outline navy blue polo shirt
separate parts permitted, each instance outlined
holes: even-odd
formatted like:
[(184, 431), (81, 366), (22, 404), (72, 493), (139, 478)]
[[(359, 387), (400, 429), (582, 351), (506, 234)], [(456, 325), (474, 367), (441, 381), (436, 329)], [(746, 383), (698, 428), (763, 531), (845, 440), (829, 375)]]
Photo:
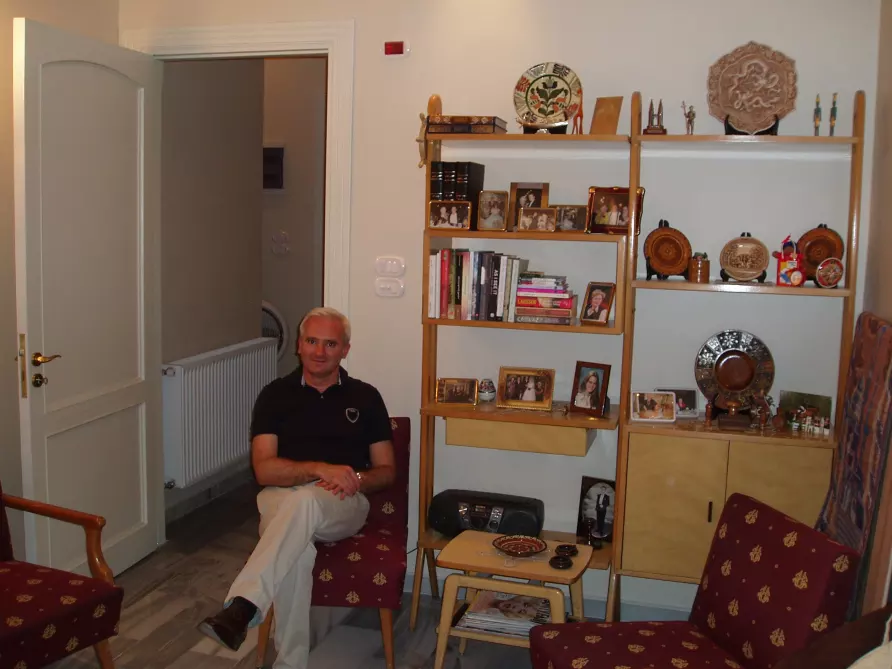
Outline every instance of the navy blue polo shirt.
[(339, 381), (321, 393), (304, 382), (300, 366), (294, 372), (267, 385), (258, 396), (254, 408), (251, 427), (251, 438), (264, 433), (278, 436), (278, 456), (296, 461), (315, 461), (352, 466), (357, 471), (364, 471), (370, 468), (370, 444), (393, 439), (389, 415), (378, 389), (369, 384), (349, 376), (343, 368), (339, 368)]

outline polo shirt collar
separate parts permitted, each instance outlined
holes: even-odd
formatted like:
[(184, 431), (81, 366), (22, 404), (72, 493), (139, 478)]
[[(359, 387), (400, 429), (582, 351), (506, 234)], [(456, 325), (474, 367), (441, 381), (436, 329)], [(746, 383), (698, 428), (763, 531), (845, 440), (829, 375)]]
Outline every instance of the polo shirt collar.
[[(346, 370), (343, 369), (343, 367), (339, 366), (338, 371), (338, 376), (337, 385), (342, 386), (348, 377)], [(303, 374), (303, 370), (302, 366), (299, 366), (296, 371), (299, 377), (301, 386), (306, 388), (307, 384)]]

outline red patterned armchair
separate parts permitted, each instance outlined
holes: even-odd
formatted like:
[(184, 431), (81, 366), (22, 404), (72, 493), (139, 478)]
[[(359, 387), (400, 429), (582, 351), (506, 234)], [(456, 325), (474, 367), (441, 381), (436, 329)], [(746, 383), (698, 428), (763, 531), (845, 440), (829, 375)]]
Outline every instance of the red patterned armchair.
[(713, 669), (728, 668), (770, 669), (782, 659), (844, 623), (857, 572), (859, 556), (855, 551), (745, 495), (735, 494), (728, 498), (718, 526), (688, 622), (634, 622), (555, 624), (537, 626), (530, 632), (530, 650), (534, 669), (594, 669), (603, 667), (629, 669)]
[[(407, 566), (409, 468), (410, 452), (410, 419), (405, 417), (391, 418), (396, 466), (396, 478), (393, 485), (386, 489), (369, 495), (370, 508), (366, 524), (357, 535), (337, 542), (317, 543), (312, 606), (372, 607), (380, 610), (383, 643), (387, 669), (394, 669), (393, 642), (393, 610), (400, 608)], [(259, 629), (256, 664), (263, 667), (273, 617), (272, 610)]]
[[(108, 638), (117, 634), (124, 590), (114, 585), (112, 574), (101, 553), (101, 531), (105, 523), (105, 518), (4, 494), (0, 488), (0, 669), (35, 669), (56, 661), (83, 648), (92, 646), (103, 669), (114, 669)], [(91, 577), (14, 560), (5, 507), (37, 514), (82, 526), (86, 534), (87, 554)]]

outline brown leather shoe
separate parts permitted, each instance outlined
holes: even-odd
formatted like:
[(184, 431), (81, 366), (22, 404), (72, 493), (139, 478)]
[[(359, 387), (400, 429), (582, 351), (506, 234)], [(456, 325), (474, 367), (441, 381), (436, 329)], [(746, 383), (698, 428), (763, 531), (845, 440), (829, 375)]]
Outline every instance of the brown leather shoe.
[(238, 650), (246, 637), (247, 628), (257, 611), (257, 607), (249, 601), (241, 597), (235, 597), (227, 608), (222, 610), (215, 615), (207, 618), (198, 626), (198, 630), (207, 636), (233, 651)]

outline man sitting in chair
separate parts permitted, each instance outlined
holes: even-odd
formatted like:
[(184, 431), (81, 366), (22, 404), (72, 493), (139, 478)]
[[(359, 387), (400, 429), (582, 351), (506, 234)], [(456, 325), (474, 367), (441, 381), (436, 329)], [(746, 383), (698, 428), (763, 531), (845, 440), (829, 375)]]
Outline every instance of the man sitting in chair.
[(339, 365), (350, 349), (350, 323), (344, 315), (332, 308), (315, 308), (306, 315), (299, 328), (298, 354), (301, 364), (294, 372), (267, 385), (260, 393), (254, 407), (251, 429), (251, 456), (255, 479), (265, 487), (256, 498), (261, 518), (259, 542), (226, 596), (225, 608), (199, 625), (199, 630), (234, 651), (245, 640), (247, 627), (259, 624), (275, 603), (277, 660), (275, 667), (306, 668), (309, 651), (309, 614), (316, 541), (336, 541), (354, 535), (364, 526), (370, 505), (364, 494), (390, 486), (396, 474), (390, 418), (380, 393), (372, 386), (349, 376)]

